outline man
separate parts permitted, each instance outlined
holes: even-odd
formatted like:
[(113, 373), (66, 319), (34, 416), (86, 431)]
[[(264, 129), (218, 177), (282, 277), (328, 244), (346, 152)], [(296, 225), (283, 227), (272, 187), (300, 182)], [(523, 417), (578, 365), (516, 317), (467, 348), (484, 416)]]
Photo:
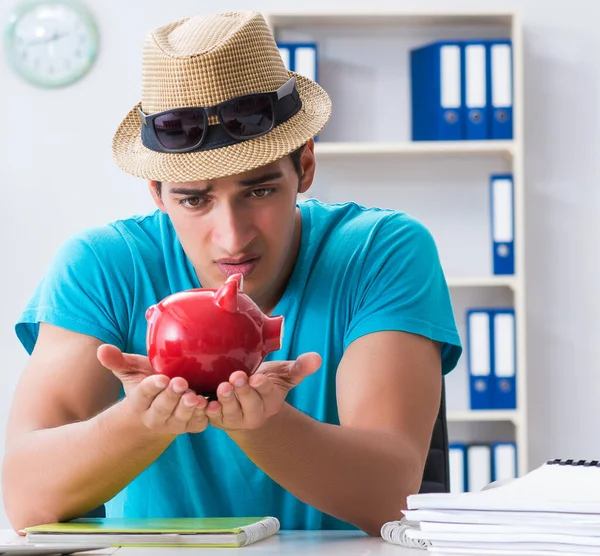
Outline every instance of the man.
[[(125, 171), (147, 180), (158, 211), (82, 232), (63, 245), (16, 326), (16, 333), (31, 356), (17, 389), (11, 413), (3, 472), (3, 490), (7, 515), (15, 528), (78, 517), (105, 503), (107, 515), (125, 517), (275, 515), (284, 529), (356, 528), (377, 536), (384, 521), (398, 519), (407, 495), (418, 491), (439, 405), (442, 375), (454, 367), (462, 351), (435, 244), (427, 229), (406, 214), (352, 204), (328, 205), (312, 200), (297, 203), (297, 195), (309, 190), (315, 173), (314, 141), (330, 117), (330, 100), (320, 85), (285, 70), (272, 36), (260, 14), (249, 12), (189, 18), (153, 31), (145, 45), (142, 102), (129, 113), (117, 131), (112, 145), (116, 163)], [(249, 380), (239, 371), (218, 387), (218, 400), (209, 402), (189, 390), (185, 380), (154, 375), (145, 355), (146, 308), (172, 293), (196, 287), (218, 287), (232, 273), (244, 274), (244, 289), (266, 313), (285, 316), (283, 344)]]

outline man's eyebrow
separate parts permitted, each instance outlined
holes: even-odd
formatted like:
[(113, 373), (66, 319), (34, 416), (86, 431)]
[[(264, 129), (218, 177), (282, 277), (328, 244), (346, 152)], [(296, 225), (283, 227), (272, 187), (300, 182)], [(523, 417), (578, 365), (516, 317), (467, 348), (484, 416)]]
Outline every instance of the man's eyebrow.
[(238, 181), (238, 185), (247, 187), (259, 185), (267, 182), (272, 181), (279, 179), (283, 177), (283, 172), (279, 171), (268, 173), (257, 177)]
[(209, 193), (214, 187), (210, 185), (204, 188), (188, 187), (178, 187), (170, 188), (169, 191), (170, 194), (175, 194), (201, 197)]

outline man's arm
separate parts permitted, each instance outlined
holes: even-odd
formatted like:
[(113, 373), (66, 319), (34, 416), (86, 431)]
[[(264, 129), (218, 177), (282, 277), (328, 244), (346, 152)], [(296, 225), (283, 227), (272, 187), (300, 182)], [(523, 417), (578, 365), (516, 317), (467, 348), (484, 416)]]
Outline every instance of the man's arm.
[(101, 340), (42, 323), (35, 348), (16, 390), (8, 425), (6, 450), (2, 471), (3, 497), (8, 518), (17, 532), (27, 526), (77, 517), (100, 505), (114, 496), (160, 455), (177, 434), (152, 424), (150, 410), (157, 412), (157, 404), (162, 400), (174, 404), (175, 410), (167, 404), (163, 407), (169, 415), (178, 411), (189, 419), (195, 410), (181, 407), (182, 394), (173, 392), (171, 387), (161, 388), (152, 377), (143, 378), (150, 372), (140, 369), (114, 368), (126, 365), (112, 352), (107, 353), (115, 363), (111, 370), (121, 371), (127, 379), (128, 396), (117, 404), (121, 384), (114, 374), (99, 362), (96, 354)]
[(345, 352), (337, 373), (337, 397), (341, 427), (318, 422), (286, 404), (261, 427), (253, 430), (229, 431), (230, 435), (252, 461), (283, 487), (300, 499), (324, 512), (351, 523), (371, 535), (378, 536), (382, 525), (387, 521), (399, 519), (408, 495), (419, 491), (434, 424), (439, 410), (442, 376), (439, 344), (423, 337), (402, 332), (386, 331), (369, 334), (354, 341)]

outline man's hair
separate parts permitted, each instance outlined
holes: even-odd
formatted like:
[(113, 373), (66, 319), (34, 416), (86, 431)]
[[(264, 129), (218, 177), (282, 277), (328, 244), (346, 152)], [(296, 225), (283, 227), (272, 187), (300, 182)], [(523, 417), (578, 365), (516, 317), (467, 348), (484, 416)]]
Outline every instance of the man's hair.
[[(288, 155), (291, 160), (298, 177), (300, 177), (302, 172), (301, 163), (301, 157), (304, 150), (306, 144), (303, 145)], [(162, 188), (162, 182), (156, 181), (156, 191), (159, 197), (161, 196)]]
[(304, 144), (289, 155), (292, 162), (295, 170), (300, 178), (302, 171), (301, 164), (300, 160), (306, 144)]

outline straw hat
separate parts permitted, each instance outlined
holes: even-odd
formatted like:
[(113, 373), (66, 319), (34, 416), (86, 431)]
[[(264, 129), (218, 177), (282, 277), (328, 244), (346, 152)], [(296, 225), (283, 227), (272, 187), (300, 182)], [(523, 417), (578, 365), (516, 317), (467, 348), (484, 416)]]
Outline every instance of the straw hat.
[[(125, 172), (146, 179), (171, 182), (183, 182), (213, 179), (245, 172), (270, 163), (292, 152), (321, 131), (331, 115), (331, 102), (326, 92), (314, 81), (286, 69), (271, 31), (259, 12), (237, 12), (186, 18), (154, 30), (148, 36), (143, 50), (142, 99), (129, 113), (117, 129), (112, 146), (114, 161)], [(251, 93), (275, 91), (288, 80), (294, 75), (302, 106), (298, 112), (265, 135), (226, 146), (203, 151), (183, 153), (160, 153), (142, 145), (139, 105), (146, 115), (170, 109), (186, 107), (209, 107), (234, 97)]]

